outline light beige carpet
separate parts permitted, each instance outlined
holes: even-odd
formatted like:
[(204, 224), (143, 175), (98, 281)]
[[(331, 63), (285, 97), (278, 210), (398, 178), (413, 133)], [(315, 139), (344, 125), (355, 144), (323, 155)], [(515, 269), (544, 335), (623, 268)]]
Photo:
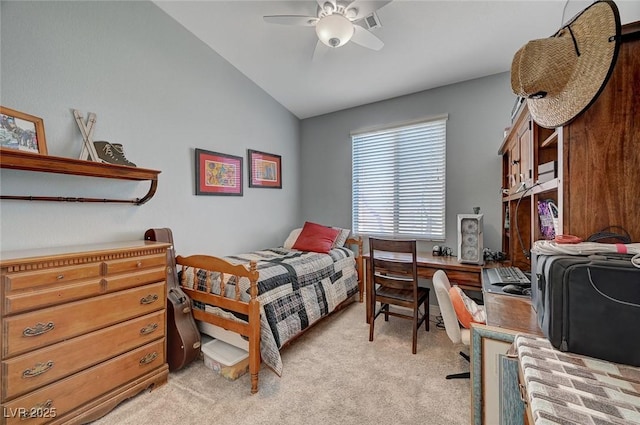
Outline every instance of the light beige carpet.
[(151, 424), (231, 424), (235, 425), (284, 424), (369, 424), (374, 423), (447, 425), (466, 424), (470, 423), (470, 383), (468, 379), (445, 380), (445, 375), (469, 370), (469, 364), (457, 354), (463, 347), (453, 345), (444, 331), (431, 322), (431, 331), (427, 334), (421, 327), (418, 337), (418, 351), (416, 355), (411, 354), (411, 321), (391, 317), (389, 323), (378, 317), (374, 341), (369, 343), (364, 304), (355, 303), (316, 326), (282, 352), (284, 367), (283, 377), (279, 377), (267, 368), (260, 371), (259, 394), (251, 395), (248, 374), (235, 381), (228, 381), (205, 367), (202, 360), (195, 362), (179, 372), (170, 374), (168, 384), (149, 392), (145, 392), (121, 404), (117, 408), (94, 424), (146, 425)]

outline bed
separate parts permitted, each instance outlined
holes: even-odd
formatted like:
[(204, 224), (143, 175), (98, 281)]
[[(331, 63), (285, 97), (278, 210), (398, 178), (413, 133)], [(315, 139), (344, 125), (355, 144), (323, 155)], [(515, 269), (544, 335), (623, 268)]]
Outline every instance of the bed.
[(258, 392), (258, 378), (261, 362), (280, 375), (283, 367), (279, 351), (323, 318), (351, 303), (359, 296), (359, 302), (363, 302), (362, 238), (346, 238), (334, 245), (326, 253), (296, 249), (285, 241), (284, 247), (272, 248), (223, 258), (206, 255), (178, 256), (176, 260), (181, 288), (192, 299), (194, 319), (238, 334), (248, 341), (251, 393)]

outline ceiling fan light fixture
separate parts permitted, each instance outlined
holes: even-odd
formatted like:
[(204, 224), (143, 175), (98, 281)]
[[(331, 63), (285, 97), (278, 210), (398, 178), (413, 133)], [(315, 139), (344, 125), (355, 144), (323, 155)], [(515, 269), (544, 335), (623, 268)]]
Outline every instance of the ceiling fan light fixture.
[(329, 15), (333, 13), (335, 9), (334, 5), (330, 2), (328, 1), (326, 2), (325, 2), (322, 8), (325, 14)]
[(330, 47), (339, 47), (347, 43), (352, 37), (354, 33), (354, 26), (346, 17), (340, 14), (333, 14), (321, 18), (316, 24), (316, 33), (321, 42)]

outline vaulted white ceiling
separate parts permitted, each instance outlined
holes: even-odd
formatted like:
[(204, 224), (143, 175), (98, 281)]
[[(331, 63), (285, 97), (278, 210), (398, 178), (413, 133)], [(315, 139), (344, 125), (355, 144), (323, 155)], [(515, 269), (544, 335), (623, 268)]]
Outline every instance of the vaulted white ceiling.
[[(421, 1), (395, 0), (376, 11), (383, 27), (371, 31), (386, 44), (380, 51), (369, 50), (351, 42), (337, 49), (331, 49), (320, 61), (311, 61), (317, 38), (314, 27), (283, 26), (265, 23), (262, 17), (266, 15), (316, 15), (317, 1), (176, 1), (157, 0), (156, 4), (248, 77), (294, 114), (301, 119), (462, 81), (508, 71), (515, 52), (529, 40), (550, 36), (565, 22), (589, 5), (590, 1), (571, 0), (531, 1), (518, 0), (504, 1)], [(640, 0), (617, 0), (622, 24), (640, 20)]]

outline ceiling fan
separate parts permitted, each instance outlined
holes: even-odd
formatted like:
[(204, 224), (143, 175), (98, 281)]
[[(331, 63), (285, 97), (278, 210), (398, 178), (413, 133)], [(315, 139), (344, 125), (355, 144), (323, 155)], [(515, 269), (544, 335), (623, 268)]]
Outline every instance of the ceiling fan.
[(362, 25), (371, 14), (392, 1), (338, 0), (317, 0), (317, 16), (279, 15), (263, 16), (265, 22), (274, 24), (315, 27), (318, 41), (314, 50), (313, 61), (317, 60), (332, 48), (341, 47), (350, 41), (367, 48), (378, 51), (385, 45), (381, 40)]

